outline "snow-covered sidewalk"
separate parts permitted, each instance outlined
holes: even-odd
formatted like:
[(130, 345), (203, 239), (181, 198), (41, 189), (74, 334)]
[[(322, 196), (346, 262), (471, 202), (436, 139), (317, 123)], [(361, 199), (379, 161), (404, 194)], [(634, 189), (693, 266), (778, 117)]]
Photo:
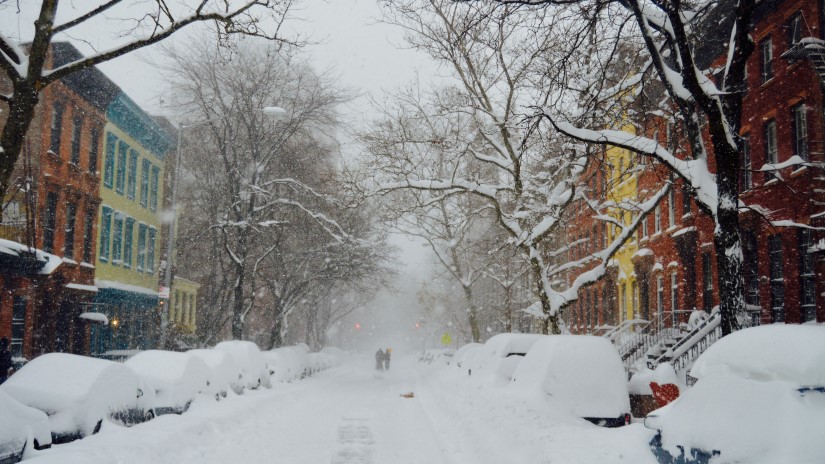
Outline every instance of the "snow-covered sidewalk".
[[(540, 399), (519, 397), (473, 384), (440, 369), (397, 356), (392, 371), (379, 374), (372, 369), (371, 355), (347, 358), (341, 366), (299, 382), (275, 385), (271, 390), (255, 391), (217, 403), (203, 397), (183, 416), (164, 416), (128, 429), (109, 424), (97, 435), (39, 453), (25, 464), (171, 463), (180, 464), (242, 463), (433, 464), (625, 463), (642, 464), (655, 462), (647, 446), (652, 433), (638, 424), (618, 429), (605, 429), (550, 411)], [(412, 392), (413, 399), (400, 396)]]

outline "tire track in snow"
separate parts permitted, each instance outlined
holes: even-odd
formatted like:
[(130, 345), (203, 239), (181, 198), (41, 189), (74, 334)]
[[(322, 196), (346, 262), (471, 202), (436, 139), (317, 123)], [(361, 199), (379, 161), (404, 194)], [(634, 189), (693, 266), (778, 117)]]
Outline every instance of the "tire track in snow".
[(368, 424), (368, 419), (344, 417), (337, 430), (338, 444), (338, 449), (335, 455), (331, 459), (330, 464), (371, 464), (375, 442), (372, 432)]

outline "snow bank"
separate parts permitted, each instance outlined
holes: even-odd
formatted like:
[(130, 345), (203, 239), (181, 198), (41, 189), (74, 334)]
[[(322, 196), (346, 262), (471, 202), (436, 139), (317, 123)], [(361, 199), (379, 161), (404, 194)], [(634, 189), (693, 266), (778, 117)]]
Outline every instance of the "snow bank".
[(568, 335), (541, 336), (514, 371), (512, 389), (538, 390), (549, 396), (555, 402), (578, 417), (595, 418), (617, 418), (630, 412), (629, 397), (625, 372), (618, 354), (612, 344), (607, 340), (600, 337)]
[(242, 382), (245, 388), (254, 389), (260, 386), (270, 386), (269, 379), (269, 373), (264, 358), (259, 349), (253, 342), (234, 340), (222, 342), (216, 345), (214, 349), (228, 353), (233, 359), (235, 364), (240, 367)]
[(711, 346), (696, 361), (691, 371), (692, 377), (703, 378), (716, 373), (731, 373), (748, 379), (761, 380), (781, 379), (802, 386), (825, 386), (825, 327), (812, 325), (766, 325), (742, 330), (723, 338)]
[(159, 413), (182, 412), (186, 410), (191, 402), (200, 394), (209, 392), (211, 371), (204, 361), (197, 357), (178, 352), (155, 350), (147, 350), (134, 356), (125, 362), (126, 366), (132, 369), (155, 389), (156, 395), (155, 409)]
[(198, 358), (205, 363), (210, 370), (210, 393), (224, 396), (230, 387), (237, 394), (241, 394), (244, 388), (241, 382), (242, 375), (240, 367), (233, 362), (233, 358), (225, 351), (208, 349), (195, 349), (187, 352), (188, 355)]
[(51, 353), (37, 357), (8, 379), (2, 386), (7, 393), (22, 403), (48, 413), (52, 435), (90, 435), (100, 419), (107, 418), (125, 417), (142, 409), (137, 398), (148, 395), (154, 396), (153, 392), (144, 392), (141, 388), (142, 384), (136, 373), (124, 365), (110, 361), (62, 353)]

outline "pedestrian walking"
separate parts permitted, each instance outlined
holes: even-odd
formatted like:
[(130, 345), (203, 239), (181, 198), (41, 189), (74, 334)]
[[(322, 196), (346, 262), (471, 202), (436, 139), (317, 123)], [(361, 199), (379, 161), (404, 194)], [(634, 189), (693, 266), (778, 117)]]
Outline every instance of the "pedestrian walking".
[(384, 356), (384, 368), (385, 370), (389, 370), (390, 366), (390, 361), (392, 348), (387, 348), (385, 353)]
[(4, 338), (0, 338), (0, 385), (7, 379), (10, 374), (13, 365), (12, 362), (12, 355), (10, 347), (10, 340), (6, 337), (2, 337)]
[(380, 371), (384, 369), (385, 357), (385, 355), (383, 351), (379, 348), (375, 355), (376, 363), (376, 370)]

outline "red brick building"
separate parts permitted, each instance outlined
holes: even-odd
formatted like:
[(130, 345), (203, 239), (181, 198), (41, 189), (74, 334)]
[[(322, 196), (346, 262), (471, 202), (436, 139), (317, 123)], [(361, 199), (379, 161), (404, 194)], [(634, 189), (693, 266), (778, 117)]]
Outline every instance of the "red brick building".
[[(27, 139), (25, 153), (18, 162), (16, 187), (6, 198), (0, 233), (7, 242), (0, 243), (13, 250), (16, 243), (42, 250), (35, 255), (26, 252), (25, 247), (16, 255), (7, 253), (0, 261), (0, 281), (2, 288), (0, 299), (0, 336), (11, 337), (14, 355), (30, 358), (44, 352), (59, 351), (82, 353), (88, 350), (88, 321), (79, 316), (91, 309), (90, 302), (96, 290), (94, 286), (94, 265), (99, 203), (99, 175), (106, 110), (109, 100), (120, 90), (97, 69), (89, 69), (52, 84), (43, 91)], [(56, 65), (79, 58), (79, 52), (68, 43), (53, 44), (51, 60)], [(32, 179), (28, 189), (26, 178)]]

